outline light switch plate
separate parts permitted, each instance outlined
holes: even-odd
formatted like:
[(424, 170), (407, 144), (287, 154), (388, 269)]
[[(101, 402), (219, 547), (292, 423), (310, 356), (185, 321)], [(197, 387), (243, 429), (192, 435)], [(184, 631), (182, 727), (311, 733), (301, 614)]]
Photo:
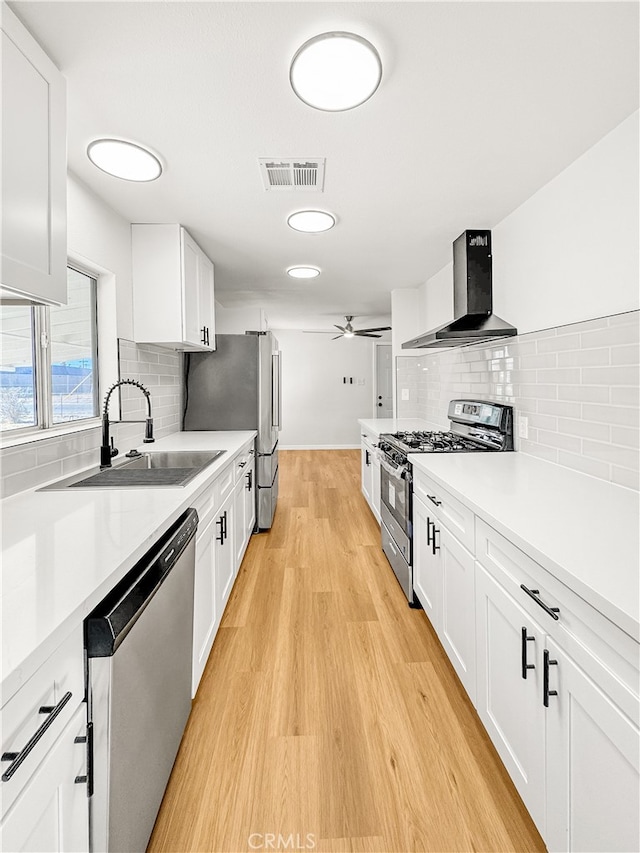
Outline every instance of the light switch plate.
[(519, 420), (518, 433), (519, 437), (524, 439), (528, 439), (528, 418), (524, 416), (520, 416)]
[(410, 398), (410, 393), (408, 388), (402, 388), (401, 391), (401, 399), (404, 401), (408, 401)]

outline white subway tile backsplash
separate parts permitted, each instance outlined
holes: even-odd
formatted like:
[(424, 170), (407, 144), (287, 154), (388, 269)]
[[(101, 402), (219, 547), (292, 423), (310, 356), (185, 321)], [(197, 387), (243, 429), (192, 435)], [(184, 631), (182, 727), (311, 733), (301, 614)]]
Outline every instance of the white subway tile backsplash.
[(557, 358), (559, 367), (581, 366), (603, 366), (609, 364), (611, 350), (607, 348), (601, 348), (599, 349), (591, 349), (568, 351), (558, 353)]
[(635, 365), (640, 363), (640, 346), (636, 344), (635, 345), (617, 346), (612, 347), (611, 352), (611, 363), (624, 365), (631, 364)]
[(572, 386), (563, 386), (558, 389), (558, 399), (563, 400), (575, 400), (587, 403), (609, 403), (610, 391), (609, 387), (603, 386), (577, 385)]
[[(398, 359), (398, 378), (413, 391), (410, 405), (398, 400), (398, 416), (422, 418), (441, 428), (449, 426), (446, 415), (448, 403), (454, 397), (479, 397), (515, 405), (516, 416), (529, 416), (529, 435), (527, 440), (517, 440), (518, 450), (636, 489), (637, 479), (628, 475), (637, 464), (639, 404), (640, 311), (623, 314), (528, 334), (497, 344), (481, 345), (430, 353), (419, 358), (409, 357)], [(417, 404), (413, 393), (417, 387)]]
[(640, 446), (640, 430), (631, 428), (614, 426), (615, 427), (611, 427), (611, 439), (612, 443), (638, 449)]
[(614, 483), (631, 488), (636, 490), (640, 490), (640, 475), (637, 471), (632, 471), (626, 468), (619, 468), (616, 466), (612, 466), (612, 470), (611, 479)]

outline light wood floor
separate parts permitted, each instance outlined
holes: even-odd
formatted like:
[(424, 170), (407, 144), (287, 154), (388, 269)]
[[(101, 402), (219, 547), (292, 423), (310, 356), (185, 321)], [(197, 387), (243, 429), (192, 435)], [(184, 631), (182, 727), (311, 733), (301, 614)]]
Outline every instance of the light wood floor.
[(280, 499), (272, 531), (252, 537), (200, 686), (148, 850), (153, 851), (236, 853), (258, 849), (314, 849), (318, 851), (373, 853), (377, 851), (543, 851), (544, 847), (422, 611), (410, 610), (380, 547), (380, 531), (360, 491), (359, 451), (289, 451), (280, 453)]

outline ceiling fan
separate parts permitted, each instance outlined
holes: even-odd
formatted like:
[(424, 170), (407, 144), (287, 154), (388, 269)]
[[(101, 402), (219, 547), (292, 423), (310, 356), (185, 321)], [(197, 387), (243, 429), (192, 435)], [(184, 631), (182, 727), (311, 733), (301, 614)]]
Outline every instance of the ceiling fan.
[[(354, 318), (354, 315), (345, 315), (346, 325), (342, 326), (334, 324), (336, 329), (340, 330), (340, 334), (331, 339), (336, 340), (343, 337), (349, 338), (358, 336), (359, 337), (380, 338), (381, 334), (374, 334), (372, 333), (387, 331), (391, 330), (391, 326), (371, 328), (357, 330), (353, 329), (351, 322)], [(309, 330), (307, 333), (311, 333), (332, 334), (332, 331)]]

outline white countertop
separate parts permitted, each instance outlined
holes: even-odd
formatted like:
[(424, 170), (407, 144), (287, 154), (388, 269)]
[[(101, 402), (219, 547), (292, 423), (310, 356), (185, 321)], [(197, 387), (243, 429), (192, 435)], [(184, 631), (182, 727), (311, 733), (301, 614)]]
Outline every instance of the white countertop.
[(424, 472), (573, 591), (638, 641), (640, 637), (639, 545), (640, 541), (639, 496), (636, 492), (522, 453), (445, 454), (411, 454), (409, 458), (415, 470)]
[(430, 429), (427, 421), (415, 418), (411, 419), (407, 418), (375, 418), (373, 419), (359, 419), (358, 422), (361, 427), (377, 436), (383, 433), (392, 433), (400, 431), (407, 431), (426, 430)]
[(165, 450), (226, 450), (222, 456), (184, 487), (94, 490), (26, 491), (0, 502), (2, 518), (2, 580), (0, 601), (2, 615), (1, 706), (9, 699), (108, 592), (185, 510), (196, 495), (209, 485), (243, 447), (257, 434), (254, 430), (228, 432), (179, 432), (139, 449), (145, 452)]

